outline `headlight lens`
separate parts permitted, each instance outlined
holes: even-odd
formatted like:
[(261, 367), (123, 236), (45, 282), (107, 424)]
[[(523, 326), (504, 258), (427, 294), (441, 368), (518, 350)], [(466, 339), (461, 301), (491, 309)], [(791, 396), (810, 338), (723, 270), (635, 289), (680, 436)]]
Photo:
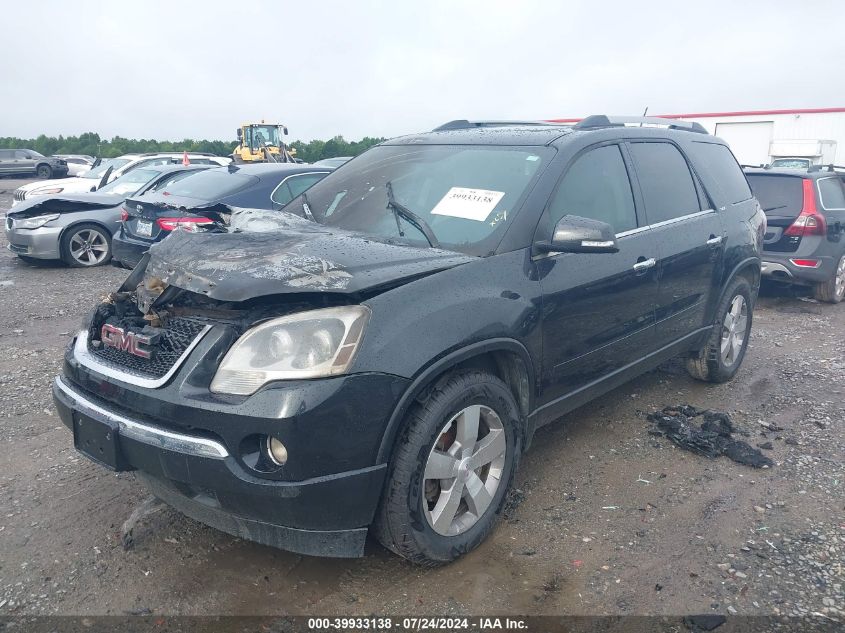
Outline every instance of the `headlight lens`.
[(325, 377), (344, 373), (353, 361), (371, 311), (365, 306), (356, 305), (314, 310), (290, 315), (265, 322), (249, 330), (238, 339), (225, 356), (210, 386), (212, 392), (242, 395), (252, 394), (268, 381)]
[(59, 218), (61, 214), (50, 214), (48, 215), (43, 215), (19, 219), (14, 220), (14, 227), (22, 229), (33, 229), (40, 228), (49, 222)]
[(44, 195), (61, 193), (63, 191), (63, 187), (54, 187), (52, 188), (42, 189), (38, 189), (28, 192), (27, 196), (28, 195)]

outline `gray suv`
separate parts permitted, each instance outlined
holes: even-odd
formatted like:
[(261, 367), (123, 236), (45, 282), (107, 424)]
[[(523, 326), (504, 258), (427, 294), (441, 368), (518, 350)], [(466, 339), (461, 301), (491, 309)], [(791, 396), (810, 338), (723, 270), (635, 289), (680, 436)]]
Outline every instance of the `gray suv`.
[(845, 297), (845, 190), (842, 179), (845, 175), (832, 166), (824, 167), (815, 166), (808, 169), (747, 168), (745, 172), (750, 185), (766, 214), (767, 224), (762, 261), (762, 274), (769, 279), (811, 287), (815, 298), (830, 303), (840, 303)]
[(36, 175), (40, 178), (46, 179), (66, 176), (68, 172), (68, 165), (65, 160), (54, 157), (46, 157), (36, 151), (27, 149), (0, 149), (0, 176), (11, 175)]

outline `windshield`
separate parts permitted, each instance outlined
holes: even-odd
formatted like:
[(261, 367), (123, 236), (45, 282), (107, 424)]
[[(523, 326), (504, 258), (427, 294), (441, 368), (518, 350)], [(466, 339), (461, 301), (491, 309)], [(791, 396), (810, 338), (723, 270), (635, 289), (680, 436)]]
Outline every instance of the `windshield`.
[(256, 147), (267, 146), (278, 146), (280, 143), (279, 131), (278, 127), (270, 125), (255, 125), (249, 130), (252, 134), (251, 145)]
[(317, 223), (360, 232), (392, 241), (429, 246), (423, 231), (390, 204), (387, 188), (389, 184), (396, 202), (422, 220), (443, 247), (473, 255), (485, 255), (494, 251), (520, 206), (525, 195), (552, 155), (553, 149), (544, 147), (457, 146), (379, 146), (368, 151), (342, 169), (334, 172), (307, 190), (304, 210), (302, 195), (284, 209), (308, 218), (309, 210)]
[(133, 194), (145, 184), (158, 175), (161, 172), (151, 169), (137, 169), (129, 172), (111, 182), (97, 191), (103, 193), (124, 194)]
[(810, 159), (792, 158), (788, 158), (786, 159), (776, 159), (771, 164), (772, 167), (783, 168), (790, 168), (805, 169), (810, 166)]
[(214, 201), (234, 193), (259, 180), (255, 177), (229, 172), (227, 168), (221, 168), (198, 172), (169, 185), (162, 190), (160, 194), (186, 197), (209, 201)]
[(107, 169), (111, 167), (116, 170), (130, 162), (130, 159), (117, 158), (112, 159), (104, 159), (97, 167), (90, 170), (80, 176), (83, 178), (100, 179)]

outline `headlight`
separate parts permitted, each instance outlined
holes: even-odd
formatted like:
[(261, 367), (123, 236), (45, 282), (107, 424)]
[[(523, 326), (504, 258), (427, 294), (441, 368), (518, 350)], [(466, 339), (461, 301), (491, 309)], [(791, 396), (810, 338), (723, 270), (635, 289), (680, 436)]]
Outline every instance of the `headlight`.
[(33, 190), (28, 192), (28, 195), (45, 195), (61, 193), (63, 191), (63, 187), (52, 187), (54, 188), (43, 189), (39, 189)]
[(49, 222), (59, 218), (61, 214), (51, 214), (47, 215), (43, 215), (14, 220), (14, 227), (20, 229), (33, 229), (40, 228)]
[(210, 386), (212, 392), (242, 395), (252, 394), (267, 382), (276, 380), (314, 378), (342, 374), (351, 366), (371, 311), (365, 306), (356, 305), (313, 310), (270, 320), (249, 330), (239, 338), (225, 356)]

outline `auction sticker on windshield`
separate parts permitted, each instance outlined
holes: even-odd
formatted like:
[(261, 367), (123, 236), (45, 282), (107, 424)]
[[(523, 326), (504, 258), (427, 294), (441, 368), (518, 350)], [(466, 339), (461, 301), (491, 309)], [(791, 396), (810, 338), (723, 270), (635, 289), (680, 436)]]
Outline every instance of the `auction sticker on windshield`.
[(504, 192), (456, 187), (452, 187), (432, 210), (431, 214), (467, 219), (484, 222), (492, 211), (504, 196)]

